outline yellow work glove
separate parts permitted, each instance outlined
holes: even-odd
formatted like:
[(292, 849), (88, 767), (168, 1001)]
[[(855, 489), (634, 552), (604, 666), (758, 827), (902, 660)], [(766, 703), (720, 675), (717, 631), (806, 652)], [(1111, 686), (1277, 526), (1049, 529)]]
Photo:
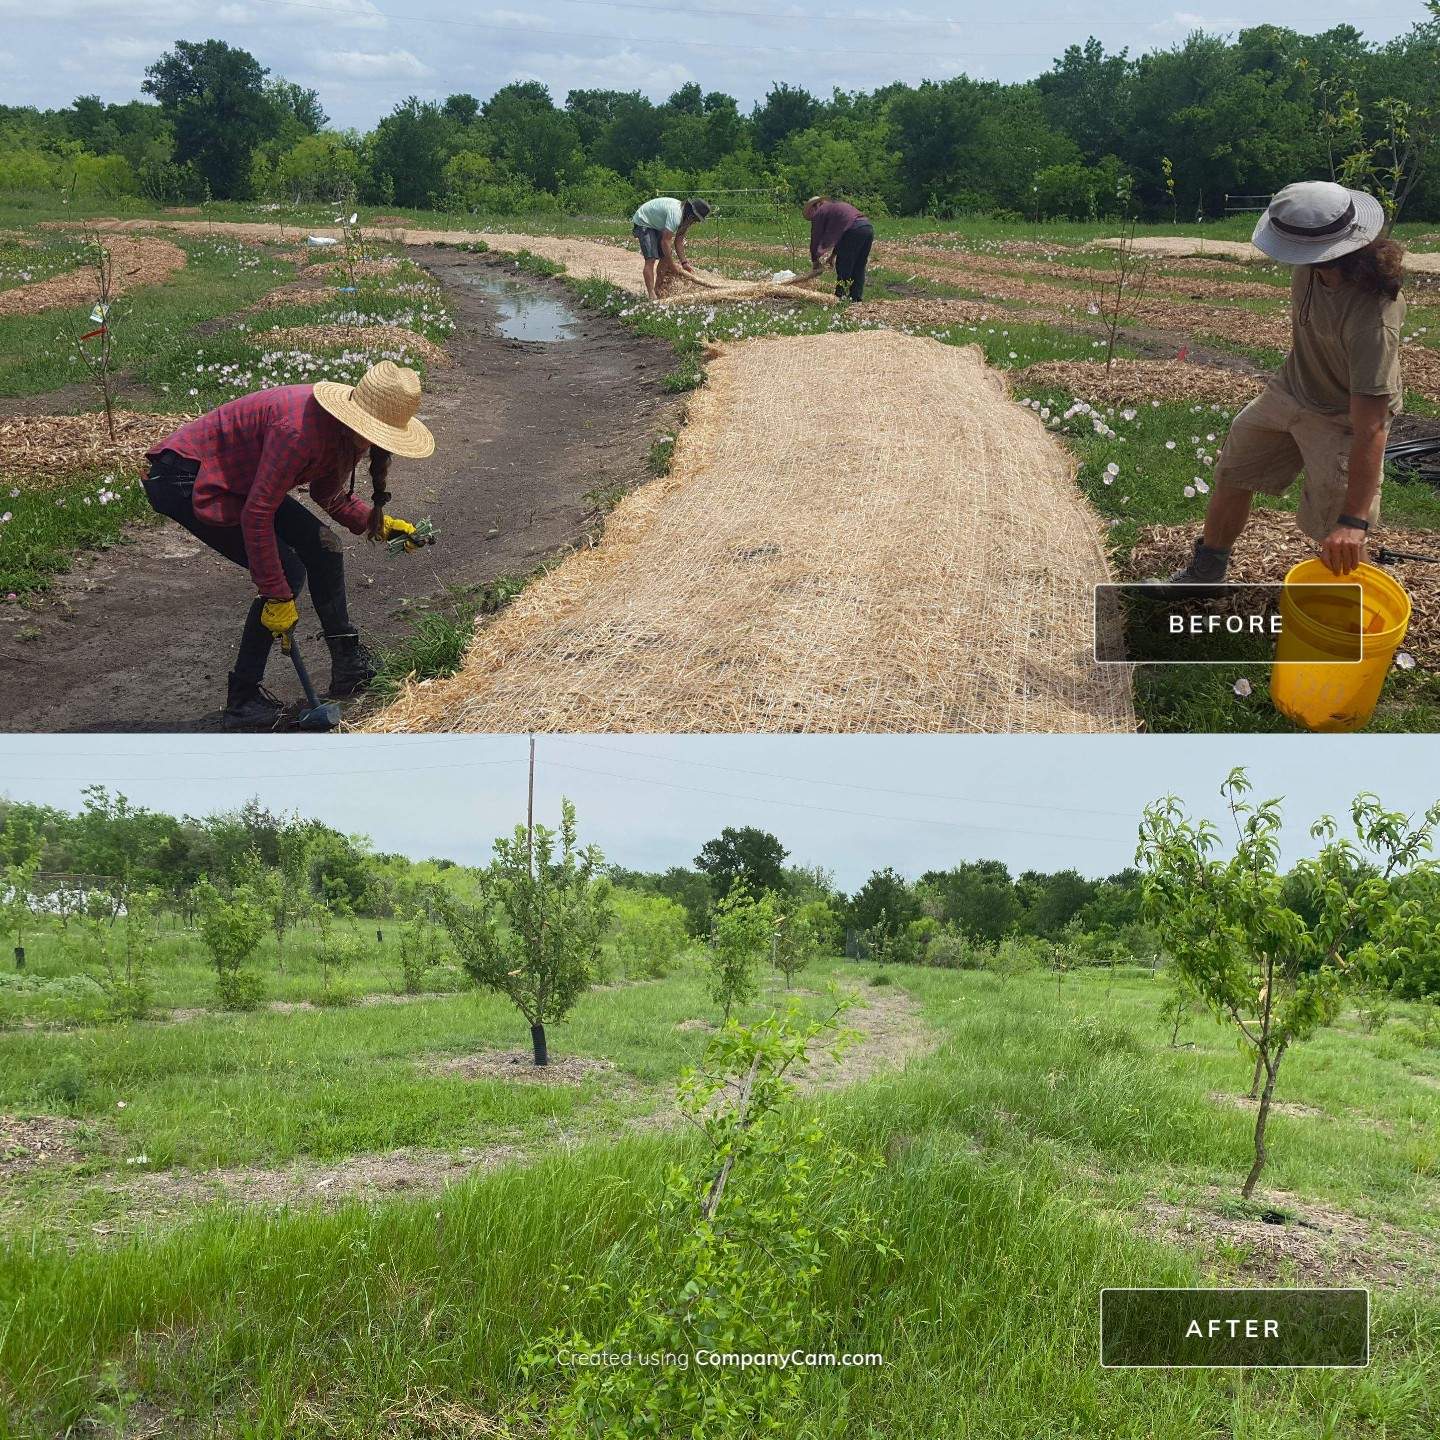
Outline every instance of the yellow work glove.
[[(376, 538), (382, 542), (387, 542), (397, 537), (413, 535), (416, 527), (410, 522), (388, 514), (383, 517), (380, 534)], [(417, 547), (407, 542), (405, 548), (408, 553)]]
[(281, 640), (282, 648), (288, 651), (290, 634), (298, 623), (298, 610), (293, 598), (282, 599), (267, 599), (262, 609), (261, 620), (263, 625), (277, 638)]

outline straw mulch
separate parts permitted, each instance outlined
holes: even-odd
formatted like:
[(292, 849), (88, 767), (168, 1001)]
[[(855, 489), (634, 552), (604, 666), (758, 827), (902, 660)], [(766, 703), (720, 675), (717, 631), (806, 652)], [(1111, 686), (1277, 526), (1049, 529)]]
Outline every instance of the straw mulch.
[(418, 359), (429, 365), (449, 364), (449, 358), (441, 345), (426, 337), (403, 327), (386, 325), (355, 326), (338, 324), (278, 328), (256, 333), (251, 337), (254, 343), (263, 348), (310, 351), (331, 350), (357, 350), (367, 352), (404, 352), (408, 357)]
[(1416, 343), (1402, 345), (1401, 354), (1402, 380), (1406, 387), (1440, 404), (1440, 350)]
[(167, 437), (191, 416), (117, 411), (115, 417), (116, 437), (110, 438), (103, 413), (56, 416), (29, 416), (0, 421), (0, 480), (39, 490), (83, 470), (114, 470), (119, 478), (134, 477), (145, 452), (156, 442)]
[[(1072, 286), (1111, 280), (1113, 273), (1108, 264), (1100, 263), (1084, 266), (1036, 263), (983, 254), (930, 247), (914, 247), (906, 254), (927, 262), (932, 279), (937, 268), (962, 285), (964, 275), (985, 274), (1066, 282)], [(1146, 292), (1161, 292), (1208, 300), (1276, 299), (1284, 294), (1277, 286), (1260, 281), (1199, 279), (1161, 273), (1158, 268), (1146, 278)]]
[[(139, 287), (161, 283), (186, 264), (185, 252), (167, 240), (110, 238), (104, 242), (112, 257), (111, 299)], [(49, 278), (0, 292), (0, 317), (32, 315), (55, 308), (94, 303), (98, 298), (98, 280), (96, 268), (86, 265)]]
[(1051, 308), (1009, 308), (984, 300), (914, 298), (916, 299), (865, 301), (857, 312), (862, 324), (875, 324), (904, 329), (947, 329), (959, 326), (973, 326), (983, 323), (1001, 326), (1008, 323), (1076, 325), (1076, 314)]
[[(1296, 526), (1292, 513), (1270, 509), (1256, 509), (1234, 548), (1228, 578), (1241, 582), (1279, 582), (1294, 564), (1315, 556), (1318, 547)], [(1440, 669), (1440, 565), (1410, 562), (1386, 567), (1387, 572), (1400, 582), (1410, 595), (1413, 609), (1409, 629), (1402, 647), (1426, 669)], [(1128, 578), (1140, 579), (1171, 574), (1189, 557), (1199, 525), (1191, 524), (1149, 527), (1141, 531), (1125, 565)], [(1382, 524), (1375, 531), (1375, 543), (1417, 554), (1440, 556), (1440, 531), (1406, 530)]]
[[(1136, 252), (1161, 257), (1189, 257), (1232, 260), (1247, 263), (1260, 263), (1269, 259), (1260, 250), (1248, 241), (1236, 241), (1198, 237), (1168, 236), (1136, 236), (1131, 245)], [(1122, 249), (1126, 241), (1117, 237), (1095, 240), (1093, 246), (1105, 249)]]
[(1099, 522), (1073, 483), (1073, 459), (1032, 413), (1016, 404), (979, 349), (879, 331), (756, 339), (718, 351), (677, 442), (670, 475), (633, 491), (613, 513), (598, 545), (571, 555), (480, 631), (456, 677), (413, 685), (368, 727), (380, 731), (1127, 732), (1136, 727), (1125, 670), (1093, 665), (1093, 584), (1109, 578)]
[(1104, 362), (1048, 362), (1030, 366), (1015, 373), (1016, 384), (1032, 388), (1053, 388), (1088, 401), (1103, 400), (1107, 403), (1147, 403), (1152, 401), (1211, 404), (1216, 403), (1239, 408), (1262, 391), (1268, 378), (1218, 367), (1173, 360), (1156, 361), (1116, 359), (1107, 375)]

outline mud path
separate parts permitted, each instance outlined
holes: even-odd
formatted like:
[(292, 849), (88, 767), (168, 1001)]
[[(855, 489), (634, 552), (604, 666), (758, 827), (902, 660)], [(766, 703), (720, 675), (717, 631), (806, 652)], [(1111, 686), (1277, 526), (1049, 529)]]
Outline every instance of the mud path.
[[(654, 438), (677, 427), (681, 402), (661, 391), (660, 380), (674, 364), (668, 345), (632, 335), (613, 321), (577, 309), (572, 339), (557, 343), (507, 341), (498, 330), (495, 299), (467, 280), (497, 260), (436, 250), (414, 255), (442, 282), (457, 325), (448, 366), (432, 370), (423, 415), (437, 436), (437, 454), (427, 462), (397, 462), (391, 478), (394, 512), (408, 518), (431, 517), (442, 536), (440, 544), (399, 560), (343, 531), (351, 614), (367, 641), (394, 641), (406, 631), (409, 617), (453, 587), (477, 587), (504, 575), (523, 574), (583, 538), (596, 522), (596, 498), (646, 479), (646, 459)], [(128, 544), (81, 558), (45, 598), (0, 626), (0, 731), (204, 731), (218, 729), (229, 665), (252, 590), (248, 576), (169, 523), (135, 528)], [(329, 674), (313, 613), (302, 599), (302, 639), (319, 683)], [(279, 653), (272, 656), (266, 683), (282, 700), (300, 702), (299, 684)], [(557, 282), (525, 281), (560, 298), (570, 295)]]

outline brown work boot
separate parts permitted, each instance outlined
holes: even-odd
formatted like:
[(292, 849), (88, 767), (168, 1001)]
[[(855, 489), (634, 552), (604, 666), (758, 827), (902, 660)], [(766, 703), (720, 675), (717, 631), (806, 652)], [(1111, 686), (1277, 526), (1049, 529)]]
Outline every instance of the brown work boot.
[(1207, 546), (1201, 536), (1196, 538), (1191, 559), (1167, 579), (1150, 579), (1144, 582), (1148, 593), (1158, 600), (1166, 601), (1204, 596), (1205, 590), (1196, 588), (1223, 584), (1226, 579), (1231, 551)]

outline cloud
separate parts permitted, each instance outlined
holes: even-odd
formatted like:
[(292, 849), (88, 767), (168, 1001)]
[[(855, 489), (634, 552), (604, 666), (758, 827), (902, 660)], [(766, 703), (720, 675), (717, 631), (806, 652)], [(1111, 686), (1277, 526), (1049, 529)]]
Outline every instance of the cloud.
[(512, 66), (516, 79), (537, 79), (546, 82), (555, 96), (562, 96), (571, 88), (614, 88), (627, 91), (637, 89), (654, 98), (664, 98), (684, 84), (698, 78), (690, 66), (678, 61), (664, 63), (654, 54), (641, 55), (628, 48), (608, 55), (584, 56), (571, 53), (531, 52), (516, 58)]
[(343, 51), (325, 52), (312, 57), (312, 63), (317, 71), (341, 75), (349, 78), (363, 80), (402, 78), (416, 79), (429, 76), (434, 72), (409, 50), (399, 49), (385, 52)]
[(552, 31), (559, 27), (555, 18), (532, 12), (503, 9), (490, 10), (475, 17), (476, 23), (491, 24), (498, 26), (519, 26), (540, 31)]

